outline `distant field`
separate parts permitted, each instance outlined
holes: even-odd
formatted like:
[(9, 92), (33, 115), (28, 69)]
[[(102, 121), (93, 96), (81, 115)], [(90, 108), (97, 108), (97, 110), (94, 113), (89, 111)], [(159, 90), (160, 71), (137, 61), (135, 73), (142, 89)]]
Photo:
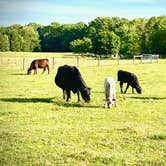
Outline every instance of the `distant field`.
[[(131, 58), (130, 60), (120, 59), (118, 62), (118, 59), (110, 59), (94, 57), (80, 56), (79, 54), (69, 53), (38, 53), (20, 52), (0, 52), (0, 67), (11, 68), (23, 69), (27, 70), (30, 65), (32, 61), (32, 60), (42, 58), (48, 58), (50, 62), (50, 67), (55, 68), (53, 67), (58, 66), (66, 64), (77, 66), (85, 67), (86, 66), (102, 66), (122, 64), (133, 64), (133, 60)], [(140, 59), (136, 59), (134, 62), (134, 64), (138, 64), (140, 63)], [(151, 62), (150, 59), (148, 60), (143, 60), (143, 63), (149, 63)], [(152, 62), (157, 64), (157, 60), (153, 60)]]
[[(16, 66), (4, 66), (0, 62), (0, 73), (1, 77), (0, 82), (0, 165), (77, 165), (121, 165), (160, 166), (166, 165), (166, 77), (166, 60), (160, 60), (159, 63), (132, 64), (132, 61), (125, 61), (119, 65), (115, 64), (97, 66), (97, 61), (93, 65), (89, 65), (90, 62), (85, 60), (80, 63), (79, 69), (88, 86), (92, 88), (91, 101), (88, 105), (83, 102), (77, 103), (76, 95), (72, 94), (72, 100), (67, 104), (62, 98), (62, 91), (54, 83), (54, 79), (58, 66), (70, 62), (65, 60), (65, 58), (61, 58), (61, 62), (55, 63), (54, 69), (51, 68), (51, 75), (46, 74), (42, 75), (42, 70), (39, 70), (39, 75), (26, 75), (26, 71)], [(143, 90), (143, 94), (131, 94), (130, 87), (127, 94), (123, 95), (119, 93), (120, 90), (117, 82), (117, 96), (118, 108), (104, 109), (104, 96), (103, 81), (106, 76), (112, 76), (117, 80), (117, 71), (120, 69), (128, 70), (135, 73), (138, 77)], [(30, 57), (36, 57), (37, 54), (26, 53)], [(18, 53), (20, 57), (23, 53)], [(1, 53), (0, 56), (6, 56)], [(15, 52), (12, 56), (16, 56)]]
[(52, 52), (54, 53), (48, 52), (47, 53), (41, 52), (0, 52), (0, 58), (1, 56), (12, 57), (54, 57), (54, 56), (59, 57), (72, 56), (76, 54), (70, 53), (62, 53), (58, 52), (56, 53)]

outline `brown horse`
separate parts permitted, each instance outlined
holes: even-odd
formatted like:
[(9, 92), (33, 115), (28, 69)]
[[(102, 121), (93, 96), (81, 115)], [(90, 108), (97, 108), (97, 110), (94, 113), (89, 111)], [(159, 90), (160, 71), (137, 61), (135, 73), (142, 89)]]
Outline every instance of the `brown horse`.
[(37, 69), (39, 68), (43, 68), (43, 72), (42, 75), (45, 71), (47, 67), (48, 73), (49, 74), (50, 73), (49, 64), (49, 60), (47, 59), (37, 59), (32, 61), (30, 66), (27, 72), (28, 75), (31, 74), (31, 71), (34, 70), (34, 74), (37, 74)]

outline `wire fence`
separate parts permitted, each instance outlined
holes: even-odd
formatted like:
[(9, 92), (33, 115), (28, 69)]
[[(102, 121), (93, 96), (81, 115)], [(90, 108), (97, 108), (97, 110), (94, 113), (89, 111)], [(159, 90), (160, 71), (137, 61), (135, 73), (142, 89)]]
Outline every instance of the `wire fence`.
[[(66, 57), (42, 57), (38, 58), (34, 57), (12, 57), (0, 56), (0, 67), (3, 68), (15, 68), (19, 69), (26, 70), (28, 69), (32, 61), (36, 59), (41, 59), (45, 58), (49, 59), (49, 63), (51, 68), (53, 68), (66, 64), (73, 66), (81, 67), (90, 66), (104, 66), (111, 65), (128, 64), (135, 64), (142, 63), (142, 60), (135, 58), (130, 60), (120, 59), (119, 58), (112, 60), (114, 59), (109, 59), (105, 58), (102, 59), (99, 57), (94, 58), (90, 57), (72, 56)], [(152, 61), (153, 60), (149, 61), (152, 62)], [(159, 60), (155, 61), (158, 62), (158, 61)]]

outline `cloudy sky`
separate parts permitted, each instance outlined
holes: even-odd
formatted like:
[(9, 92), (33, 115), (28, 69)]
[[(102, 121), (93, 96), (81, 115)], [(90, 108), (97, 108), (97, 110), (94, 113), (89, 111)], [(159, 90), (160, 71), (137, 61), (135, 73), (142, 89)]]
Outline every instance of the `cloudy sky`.
[(142, 17), (147, 18), (154, 16), (160, 16), (166, 15), (166, 0), (0, 0), (0, 26), (8, 26), (17, 23), (23, 25), (33, 22), (45, 25), (49, 25), (50, 23), (55, 21), (61, 23), (76, 23), (81, 21), (87, 23), (99, 16), (107, 16), (112, 17), (116, 16), (130, 19)]

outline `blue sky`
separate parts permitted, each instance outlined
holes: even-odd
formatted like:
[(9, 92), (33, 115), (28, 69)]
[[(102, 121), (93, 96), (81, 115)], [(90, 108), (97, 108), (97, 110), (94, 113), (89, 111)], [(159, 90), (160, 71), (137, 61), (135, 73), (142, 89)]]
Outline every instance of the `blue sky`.
[(118, 17), (130, 19), (143, 17), (145, 18), (149, 18), (153, 16), (160, 16), (166, 15), (166, 0), (0, 0), (0, 26), (8, 26), (17, 23), (23, 25), (33, 22), (38, 23), (44, 25), (48, 25), (52, 22), (58, 22), (62, 24), (82, 22), (88, 23), (89, 22), (100, 16), (104, 17), (106, 16), (111, 17), (118, 16)]

